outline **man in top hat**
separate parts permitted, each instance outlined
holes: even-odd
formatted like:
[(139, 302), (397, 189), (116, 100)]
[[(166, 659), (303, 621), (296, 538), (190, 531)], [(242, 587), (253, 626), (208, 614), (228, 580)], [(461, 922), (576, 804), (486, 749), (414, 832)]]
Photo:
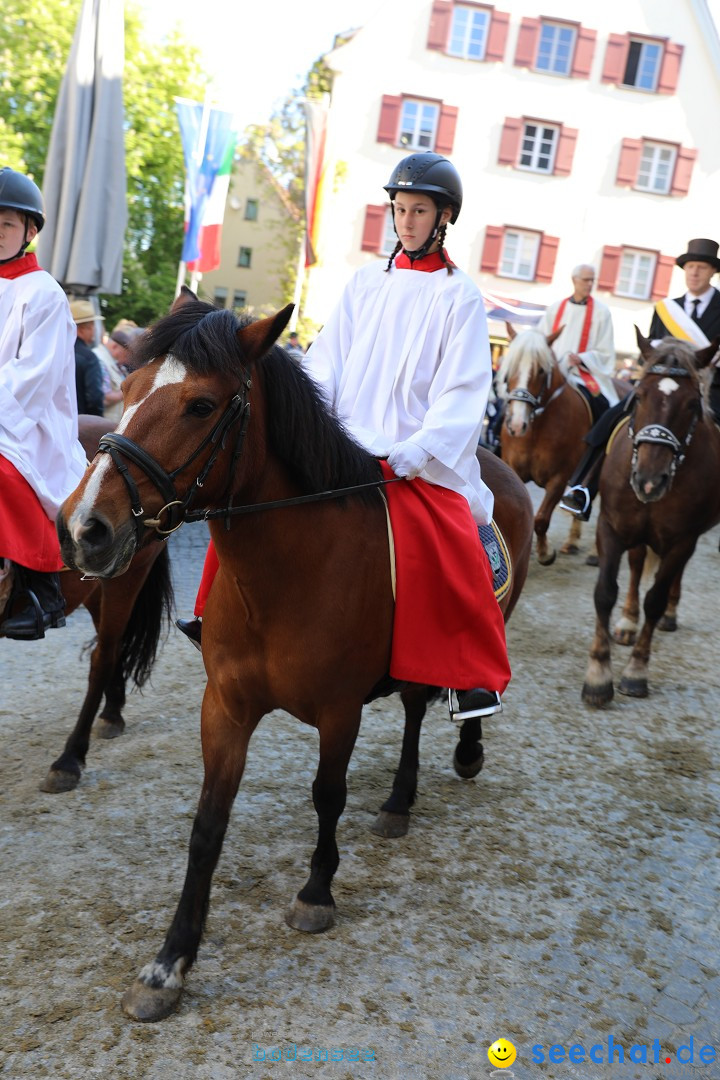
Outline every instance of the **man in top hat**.
[(70, 306), (72, 317), (76, 325), (77, 336), (74, 347), (75, 355), (75, 375), (78, 413), (102, 416), (104, 411), (103, 369), (99, 358), (93, 350), (96, 335), (95, 322), (102, 321), (90, 300), (75, 300)]

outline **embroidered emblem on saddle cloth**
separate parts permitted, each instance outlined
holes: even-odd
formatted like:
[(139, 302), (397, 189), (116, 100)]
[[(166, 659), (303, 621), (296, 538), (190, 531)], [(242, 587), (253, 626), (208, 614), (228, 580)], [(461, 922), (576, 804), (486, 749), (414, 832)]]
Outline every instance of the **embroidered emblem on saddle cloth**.
[[(505, 540), (494, 524), (477, 528), (465, 499), (458, 493), (418, 480), (389, 484), (384, 490), (387, 499), (396, 571), (396, 591), (390, 676), (396, 680), (448, 687), (483, 686), (506, 686), (510, 676), (504, 644), (504, 623), (498, 602), (512, 586), (511, 567)], [(384, 475), (388, 480), (394, 475), (386, 462), (381, 462)]]

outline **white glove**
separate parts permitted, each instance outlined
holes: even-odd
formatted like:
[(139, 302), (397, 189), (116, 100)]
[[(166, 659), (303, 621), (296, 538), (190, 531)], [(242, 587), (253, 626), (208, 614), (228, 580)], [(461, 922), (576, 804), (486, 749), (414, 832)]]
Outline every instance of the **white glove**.
[(405, 441), (394, 444), (391, 448), (387, 458), (388, 463), (396, 476), (406, 478), (410, 480), (418, 476), (426, 466), (431, 457), (422, 447), (412, 441)]

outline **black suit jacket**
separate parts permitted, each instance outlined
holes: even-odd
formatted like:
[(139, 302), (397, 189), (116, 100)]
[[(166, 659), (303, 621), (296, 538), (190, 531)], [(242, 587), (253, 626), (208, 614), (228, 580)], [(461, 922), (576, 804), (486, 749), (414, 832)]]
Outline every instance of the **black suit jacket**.
[[(703, 314), (698, 321), (698, 324), (710, 341), (720, 334), (720, 293), (719, 289), (714, 289), (712, 297)], [(659, 339), (670, 335), (657, 313), (654, 311), (649, 333), (650, 340)], [(684, 307), (685, 294), (675, 299), (677, 303)]]
[(102, 416), (104, 409), (104, 400), (102, 367), (98, 356), (80, 339), (76, 339), (74, 348), (75, 352), (75, 373), (78, 413)]

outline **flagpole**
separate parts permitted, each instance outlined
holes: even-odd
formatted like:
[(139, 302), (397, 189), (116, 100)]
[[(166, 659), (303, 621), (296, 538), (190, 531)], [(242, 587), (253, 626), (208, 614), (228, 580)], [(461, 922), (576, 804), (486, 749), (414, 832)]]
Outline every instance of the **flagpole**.
[(180, 260), (178, 268), (178, 272), (175, 291), (175, 299), (179, 296), (182, 287), (185, 283), (186, 271), (186, 264), (184, 261)]
[(301, 238), (295, 285), (293, 300), (293, 312), (288, 327), (290, 332), (295, 330), (298, 322), (300, 306), (304, 281), (306, 254), (306, 236), (304, 230)]

